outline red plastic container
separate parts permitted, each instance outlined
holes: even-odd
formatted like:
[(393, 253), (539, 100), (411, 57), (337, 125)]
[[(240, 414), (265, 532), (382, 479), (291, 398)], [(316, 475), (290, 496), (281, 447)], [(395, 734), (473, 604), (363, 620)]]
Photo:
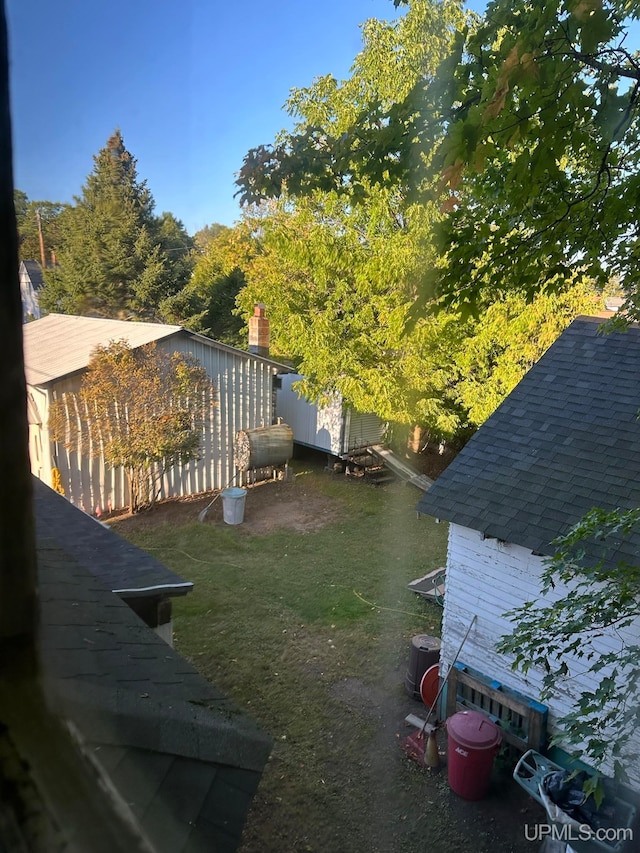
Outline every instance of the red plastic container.
[(471, 710), (458, 712), (447, 720), (448, 742), (448, 779), (451, 789), (462, 798), (469, 800), (480, 800), (487, 794), (490, 784), (494, 759), (501, 745), (502, 737), (500, 729), (483, 713)]

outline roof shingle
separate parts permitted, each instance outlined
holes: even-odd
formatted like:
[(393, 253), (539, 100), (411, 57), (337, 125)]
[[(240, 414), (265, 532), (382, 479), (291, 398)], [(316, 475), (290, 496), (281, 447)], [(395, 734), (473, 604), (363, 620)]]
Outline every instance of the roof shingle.
[[(236, 850), (246, 814), (272, 746), (272, 740), (135, 615), (132, 610), (88, 571), (82, 552), (69, 553), (50, 528), (43, 537), (41, 526), (38, 532), (38, 558), (40, 613), (39, 639), (43, 679), (51, 706), (73, 722), (89, 749), (140, 822), (143, 829), (159, 853), (202, 853), (206, 850)], [(59, 521), (58, 532), (64, 531), (81, 512), (49, 489), (40, 496), (40, 507), (50, 499)], [(118, 538), (89, 519), (88, 534)]]
[[(602, 333), (602, 319), (582, 317), (571, 324), (468, 443), (417, 504), (417, 511), (482, 531), (485, 535), (512, 542), (548, 556), (555, 552), (551, 540), (563, 534), (594, 506), (607, 509), (640, 507), (640, 328), (634, 326), (623, 332)], [(610, 559), (636, 560), (640, 550), (640, 532), (624, 539)]]

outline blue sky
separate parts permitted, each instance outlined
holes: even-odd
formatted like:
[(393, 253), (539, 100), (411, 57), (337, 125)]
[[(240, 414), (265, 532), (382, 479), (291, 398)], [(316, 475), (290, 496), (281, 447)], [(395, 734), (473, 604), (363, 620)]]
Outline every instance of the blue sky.
[(270, 142), (288, 120), (282, 108), (291, 87), (309, 85), (314, 77), (328, 73), (344, 78), (361, 46), (360, 23), (370, 17), (391, 19), (398, 15), (391, 0), (276, 0), (270, 4), (253, 0), (55, 0), (7, 0), (10, 52), (15, 185), (36, 200), (72, 201), (94, 165), (92, 159), (116, 127), (120, 127), (127, 146), (137, 159), (139, 177), (146, 179), (156, 202), (157, 213), (168, 209), (184, 222), (190, 233), (213, 221), (231, 224), (239, 215), (233, 178), (246, 152), (257, 144)]
[[(116, 127), (120, 128), (127, 146), (137, 159), (140, 178), (146, 179), (159, 211), (169, 210), (184, 222), (190, 233), (214, 221), (231, 224), (239, 217), (233, 178), (249, 148), (271, 141), (288, 120), (282, 108), (291, 87), (309, 85), (315, 77), (329, 73), (344, 78), (361, 46), (360, 24), (371, 16), (390, 20), (398, 15), (391, 0), (276, 0), (270, 3), (240, 0), (6, 0), (10, 47), (15, 184), (33, 200), (72, 201), (93, 167), (93, 158)], [(639, 44), (637, 24), (630, 31), (630, 44)], [(470, 7), (482, 10), (484, 0), (471, 0)]]

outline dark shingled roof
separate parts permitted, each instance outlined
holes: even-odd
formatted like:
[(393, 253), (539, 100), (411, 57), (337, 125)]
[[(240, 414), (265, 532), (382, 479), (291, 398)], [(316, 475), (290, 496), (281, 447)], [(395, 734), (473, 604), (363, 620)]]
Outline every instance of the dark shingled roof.
[[(231, 853), (238, 845), (247, 812), (272, 746), (273, 741), (148, 627), (65, 547), (66, 529), (81, 512), (48, 489), (58, 528), (38, 529), (38, 541), (41, 658), (45, 685), (51, 704), (75, 724), (94, 757), (137, 818), (159, 853), (202, 853), (213, 850)], [(116, 536), (87, 518), (97, 538)], [(40, 504), (48, 502), (46, 493), (38, 495)]]
[(31, 282), (32, 287), (36, 290), (40, 290), (44, 285), (44, 281), (40, 264), (34, 260), (27, 260), (22, 262)]
[[(624, 332), (600, 333), (601, 319), (582, 317), (572, 323), (479, 430), (418, 503), (417, 511), (480, 531), (487, 536), (508, 541), (549, 556), (555, 551), (550, 541), (564, 533), (594, 506), (607, 509), (640, 507), (640, 328), (632, 327)], [(620, 541), (610, 560), (636, 561), (640, 550), (640, 532)]]
[(179, 595), (188, 593), (194, 585), (180, 577), (150, 555), (131, 544), (87, 514), (75, 508), (62, 496), (54, 492), (36, 477), (32, 477), (37, 534), (41, 538), (55, 537), (58, 544), (81, 564), (86, 567), (112, 591), (130, 598), (158, 591), (167, 595)]

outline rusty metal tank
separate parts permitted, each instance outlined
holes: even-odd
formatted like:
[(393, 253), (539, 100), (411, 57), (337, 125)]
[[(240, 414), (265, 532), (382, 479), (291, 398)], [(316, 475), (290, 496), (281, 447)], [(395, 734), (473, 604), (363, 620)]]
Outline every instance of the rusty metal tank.
[(439, 638), (427, 635), (417, 635), (413, 637), (408, 667), (405, 679), (405, 688), (408, 694), (416, 699), (421, 699), (420, 684), (423, 676), (427, 669), (439, 662), (441, 643)]
[(277, 467), (286, 464), (293, 456), (293, 430), (286, 424), (275, 424), (269, 426), (236, 432), (234, 447), (234, 463), (237, 470), (243, 472), (256, 468)]

